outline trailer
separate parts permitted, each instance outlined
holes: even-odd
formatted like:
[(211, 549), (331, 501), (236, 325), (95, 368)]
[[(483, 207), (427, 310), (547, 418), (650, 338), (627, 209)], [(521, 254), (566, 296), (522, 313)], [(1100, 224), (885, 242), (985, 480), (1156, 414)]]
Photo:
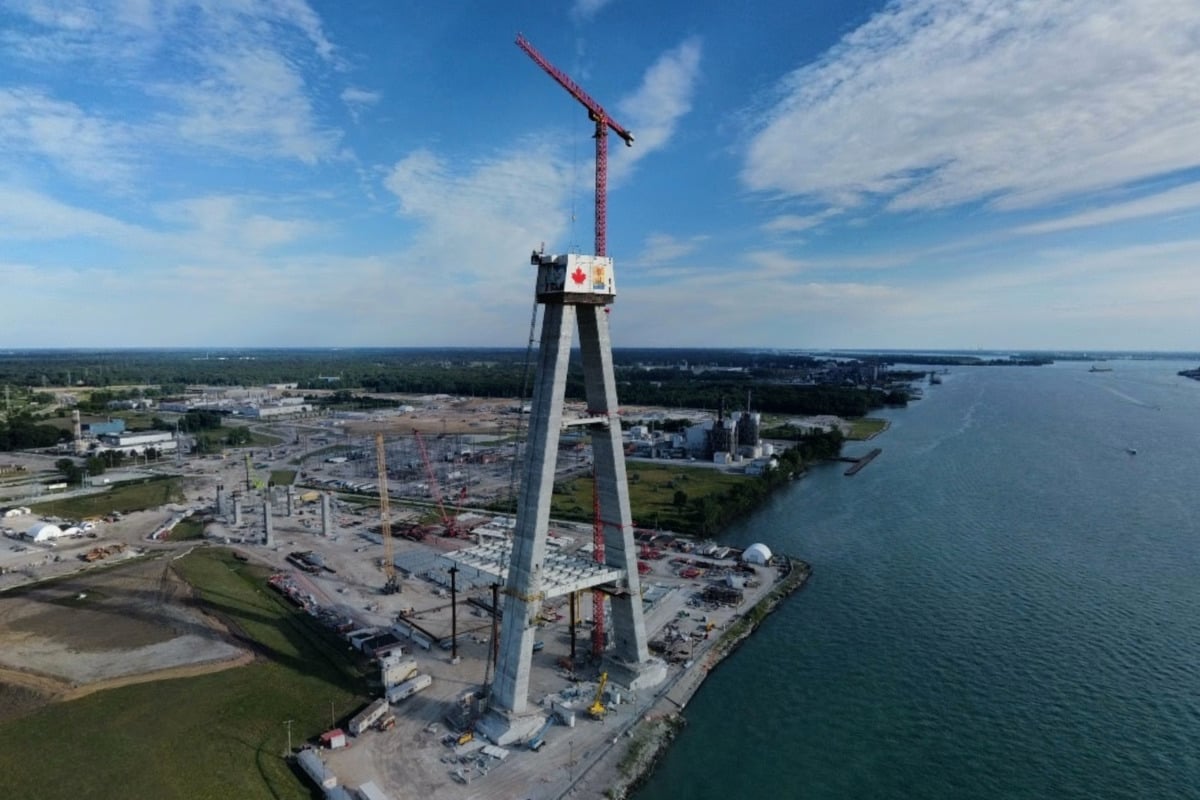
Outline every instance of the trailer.
[(357, 737), (370, 728), (388, 711), (388, 701), (381, 698), (368, 705), (364, 710), (351, 719), (348, 726), (351, 733)]
[(430, 686), (432, 682), (431, 676), (427, 674), (418, 674), (417, 676), (397, 685), (387, 690), (386, 699), (388, 703), (397, 703)]
[(409, 680), (417, 674), (418, 669), (416, 661), (412, 658), (387, 659), (381, 663), (381, 675), (384, 686), (389, 688)]

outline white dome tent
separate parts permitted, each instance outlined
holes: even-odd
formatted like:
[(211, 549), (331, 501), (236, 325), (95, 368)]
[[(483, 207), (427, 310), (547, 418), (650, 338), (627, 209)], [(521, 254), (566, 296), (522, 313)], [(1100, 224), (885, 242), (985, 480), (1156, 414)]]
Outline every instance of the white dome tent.
[(26, 532), (25, 536), (29, 539), (35, 542), (47, 542), (58, 538), (64, 535), (64, 531), (57, 526), (51, 523), (38, 523), (32, 527)]
[(773, 556), (771, 551), (765, 544), (759, 543), (755, 543), (748, 547), (742, 554), (742, 559), (745, 563), (764, 566), (769, 564)]

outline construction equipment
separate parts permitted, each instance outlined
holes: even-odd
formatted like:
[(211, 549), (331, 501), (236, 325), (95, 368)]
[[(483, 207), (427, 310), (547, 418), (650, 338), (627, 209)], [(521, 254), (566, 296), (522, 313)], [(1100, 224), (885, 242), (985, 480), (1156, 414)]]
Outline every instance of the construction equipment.
[(607, 683), (608, 677), (608, 672), (603, 672), (600, 676), (593, 703), (589, 708), (589, 713), (593, 719), (602, 720), (605, 716), (607, 710), (602, 701), (603, 693)]
[(387, 484), (387, 477), (386, 454), (383, 433), (377, 433), (375, 437), (380, 504), (381, 534), (384, 550), (383, 563), (382, 567), (386, 578), (383, 588), (384, 594), (393, 594), (401, 591), (396, 575), (394, 562), (390, 512), (389, 495)]
[(424, 440), (419, 431), (414, 429), (413, 434), (418, 446), (426, 472), (430, 492), (433, 497), (447, 536), (456, 537), (459, 533), (455, 519), (451, 519), (445, 508), (440, 485), (430, 460)]
[(254, 476), (252, 472), (252, 462), (251, 453), (246, 453), (245, 458), (246, 484), (246, 490), (248, 493), (255, 489), (261, 490), (267, 487), (264, 479)]
[(628, 147), (633, 145), (634, 135), (611, 118), (605, 110), (579, 86), (564, 73), (548, 62), (522, 35), (518, 34), (516, 44), (536, 63), (587, 109), (589, 118), (595, 122), (596, 175), (595, 182), (595, 256), (606, 256), (607, 137), (609, 128), (622, 139)]
[(545, 744), (545, 735), (548, 730), (555, 722), (554, 716), (550, 716), (542, 726), (528, 742), (528, 748), (532, 751), (539, 751)]

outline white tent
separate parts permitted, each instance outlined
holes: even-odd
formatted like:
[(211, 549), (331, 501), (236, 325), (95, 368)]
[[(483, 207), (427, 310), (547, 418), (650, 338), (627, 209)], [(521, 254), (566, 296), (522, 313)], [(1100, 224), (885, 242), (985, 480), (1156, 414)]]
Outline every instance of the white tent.
[(43, 542), (55, 539), (64, 535), (64, 531), (54, 524), (48, 523), (37, 523), (26, 532), (26, 537), (35, 542)]
[(760, 565), (765, 565), (769, 563), (772, 557), (771, 551), (765, 544), (759, 543), (755, 543), (750, 546), (743, 552), (742, 559), (745, 563)]

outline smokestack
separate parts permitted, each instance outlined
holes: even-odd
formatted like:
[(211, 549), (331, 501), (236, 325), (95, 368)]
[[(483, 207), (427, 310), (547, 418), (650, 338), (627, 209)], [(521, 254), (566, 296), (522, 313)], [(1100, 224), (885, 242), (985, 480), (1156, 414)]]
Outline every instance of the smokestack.
[(234, 526), (240, 526), (242, 523), (242, 502), (241, 497), (235, 495), (233, 502), (233, 522)]
[(295, 493), (293, 488), (289, 486), (286, 491), (286, 517), (292, 517), (294, 513), (294, 501)]
[(227, 497), (224, 485), (222, 484), (218, 484), (216, 491), (216, 514), (220, 517), (227, 517)]

